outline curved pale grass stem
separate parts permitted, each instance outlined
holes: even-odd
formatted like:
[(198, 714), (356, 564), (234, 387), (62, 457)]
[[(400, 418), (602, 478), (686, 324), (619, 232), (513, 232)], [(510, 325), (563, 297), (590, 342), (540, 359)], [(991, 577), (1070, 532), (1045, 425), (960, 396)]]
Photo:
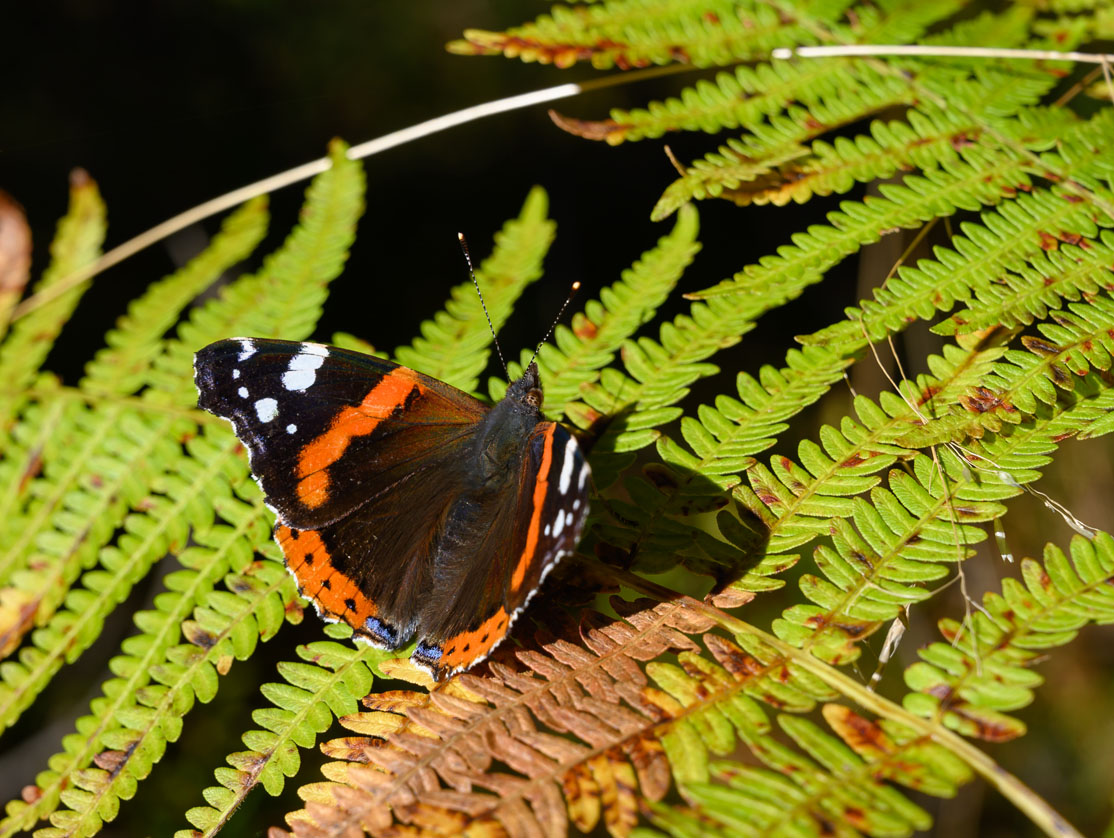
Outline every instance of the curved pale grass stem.
[[(170, 218), (111, 249), (85, 268), (62, 278), (46, 289), (27, 298), (14, 309), (12, 320), (17, 319), (45, 305), (140, 251), (191, 225), (236, 206), (250, 199), (308, 179), (329, 168), (329, 158), (320, 158), (244, 186), (207, 201)], [(490, 116), (578, 95), (603, 88), (644, 80), (654, 77), (700, 69), (685, 65), (672, 65), (639, 71), (620, 73), (587, 82), (569, 83), (482, 103), (421, 122), (351, 147), (346, 155), (351, 159), (362, 159), (452, 128)]]

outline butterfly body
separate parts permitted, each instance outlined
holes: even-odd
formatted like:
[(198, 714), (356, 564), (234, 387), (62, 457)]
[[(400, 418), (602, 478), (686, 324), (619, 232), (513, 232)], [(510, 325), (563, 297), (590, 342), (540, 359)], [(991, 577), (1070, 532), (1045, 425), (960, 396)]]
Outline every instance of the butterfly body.
[(439, 678), (482, 660), (501, 640), (551, 568), (575, 547), (587, 513), (588, 467), (571, 434), (541, 416), (542, 393), (535, 365), (509, 386), (506, 397), (492, 407), (438, 380), (378, 358), (319, 344), (238, 338), (215, 343), (198, 352), (194, 367), (200, 406), (230, 421), (248, 451), (253, 472), (278, 520), (274, 533), (300, 589), (325, 619), (347, 621), (360, 639), (390, 650), (420, 640), (412, 658)]

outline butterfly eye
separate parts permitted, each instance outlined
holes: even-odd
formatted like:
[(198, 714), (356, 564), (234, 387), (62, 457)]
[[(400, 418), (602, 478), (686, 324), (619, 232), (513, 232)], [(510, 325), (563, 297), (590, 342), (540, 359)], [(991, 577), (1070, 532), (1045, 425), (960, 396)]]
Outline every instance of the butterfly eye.
[(529, 389), (525, 397), (526, 403), (533, 407), (540, 409), (543, 403), (543, 392), (540, 388)]

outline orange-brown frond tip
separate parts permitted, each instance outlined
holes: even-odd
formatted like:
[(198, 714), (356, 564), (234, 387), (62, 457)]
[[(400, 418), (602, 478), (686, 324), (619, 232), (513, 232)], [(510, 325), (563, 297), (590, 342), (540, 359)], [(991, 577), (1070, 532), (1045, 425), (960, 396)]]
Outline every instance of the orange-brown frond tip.
[(427, 688), (431, 688), (435, 682), (428, 670), (414, 664), (411, 659), (407, 658), (392, 658), (379, 662), (377, 666), (381, 674), (387, 679), (402, 680)]
[(623, 141), (629, 130), (628, 126), (621, 125), (612, 119), (598, 120), (584, 120), (564, 115), (553, 109), (549, 109), (548, 114), (552, 122), (560, 129), (575, 136), (594, 141), (605, 141), (612, 145), (616, 145)]

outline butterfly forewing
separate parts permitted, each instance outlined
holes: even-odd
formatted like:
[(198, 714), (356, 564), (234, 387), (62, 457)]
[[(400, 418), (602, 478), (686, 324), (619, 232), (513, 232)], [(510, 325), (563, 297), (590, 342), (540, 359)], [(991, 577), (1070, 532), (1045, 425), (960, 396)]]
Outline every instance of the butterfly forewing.
[(283, 523), (297, 529), (316, 529), (341, 518), (410, 476), (416, 463), (438, 459), (437, 455), (467, 439), (488, 408), (477, 400), (436, 380), (382, 359), (319, 344), (257, 339), (234, 339), (216, 342), (196, 354), (195, 373), (201, 407), (231, 421), (238, 436), (248, 449), (253, 470), (270, 504)]

